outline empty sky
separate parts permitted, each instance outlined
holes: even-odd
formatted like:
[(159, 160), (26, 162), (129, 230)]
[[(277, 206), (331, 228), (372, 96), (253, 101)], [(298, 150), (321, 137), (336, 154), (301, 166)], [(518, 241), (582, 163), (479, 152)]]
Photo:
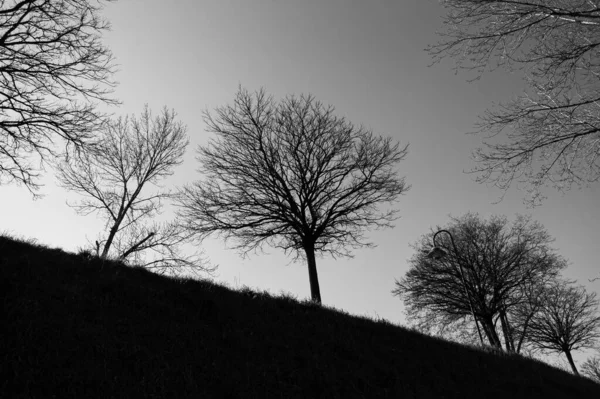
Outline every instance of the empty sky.
[[(459, 216), (471, 210), (485, 216), (502, 213), (513, 220), (516, 213), (530, 213), (556, 238), (555, 247), (571, 262), (565, 276), (578, 280), (592, 291), (600, 292), (600, 281), (587, 282), (600, 272), (597, 261), (600, 214), (599, 187), (572, 191), (564, 195), (549, 190), (549, 199), (539, 208), (529, 210), (521, 203), (523, 193), (513, 188), (500, 203), (494, 204), (502, 192), (473, 182), (474, 176), (462, 172), (471, 168), (470, 152), (480, 144), (480, 137), (464, 134), (472, 130), (479, 114), (496, 103), (518, 94), (522, 85), (518, 76), (501, 73), (486, 75), (479, 82), (467, 83), (468, 74), (453, 74), (451, 60), (428, 68), (431, 61), (424, 48), (437, 40), (435, 30), (441, 30), (442, 7), (436, 0), (301, 0), (179, 0), (166, 2), (158, 0), (123, 0), (107, 5), (104, 14), (112, 24), (112, 30), (104, 37), (119, 65), (117, 96), (124, 102), (115, 114), (139, 113), (146, 102), (156, 113), (164, 105), (174, 109), (187, 126), (191, 141), (184, 163), (167, 183), (173, 187), (196, 179), (195, 149), (209, 140), (200, 113), (231, 102), (240, 84), (252, 91), (263, 87), (278, 99), (288, 94), (310, 93), (356, 124), (362, 124), (379, 134), (410, 144), (409, 156), (398, 168), (413, 188), (399, 200), (401, 215), (394, 228), (368, 234), (378, 248), (355, 251), (354, 259), (317, 259), (323, 303), (357, 314), (383, 317), (394, 322), (404, 322), (401, 301), (391, 295), (395, 279), (404, 276), (412, 250), (408, 245), (433, 227), (447, 223), (448, 215)], [(85, 244), (87, 238), (94, 240), (103, 227), (99, 218), (78, 216), (64, 201), (77, 198), (54, 186), (52, 177), (49, 173), (43, 199), (34, 202), (25, 187), (7, 186), (0, 187), (0, 229), (72, 251)], [(306, 264), (292, 262), (276, 249), (244, 260), (217, 239), (205, 243), (206, 254), (219, 266), (217, 279), (233, 286), (246, 285), (279, 293), (285, 291), (306, 299), (310, 294)]]

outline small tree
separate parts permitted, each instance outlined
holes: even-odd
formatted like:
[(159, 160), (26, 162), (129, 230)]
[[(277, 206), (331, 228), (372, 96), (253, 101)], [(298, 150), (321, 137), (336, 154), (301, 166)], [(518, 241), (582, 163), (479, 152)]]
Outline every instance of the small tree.
[(441, 35), (442, 41), (428, 49), (436, 62), (448, 56), (457, 60), (457, 67), (477, 71), (479, 76), (487, 69), (503, 68), (524, 70), (526, 89), (521, 96), (485, 114), (479, 126), (481, 132), (486, 138), (483, 148), (475, 152), (474, 157), (478, 164), (474, 170), (478, 175), (478, 181), (491, 183), (507, 191), (513, 182), (523, 182), (530, 191), (526, 201), (536, 206), (543, 198), (539, 189), (547, 184), (561, 190), (596, 182), (600, 179), (600, 79), (600, 51), (600, 8), (597, 0), (540, 0), (526, 1), (492, 0), (446, 0), (441, 3), (448, 11), (444, 21), (447, 28)]
[[(175, 120), (176, 114), (165, 108), (160, 116), (153, 118), (147, 106), (139, 117), (131, 116), (107, 123), (96, 146), (85, 151), (80, 156), (64, 162), (58, 166), (58, 176), (62, 187), (86, 197), (77, 203), (70, 205), (83, 215), (98, 212), (106, 219), (106, 230), (101, 239), (96, 241), (94, 250), (98, 256), (115, 258), (124, 261), (134, 262), (161, 271), (179, 269), (183, 267), (194, 270), (206, 270), (198, 254), (183, 257), (180, 252), (180, 246), (185, 241), (179, 228), (179, 223), (145, 223), (160, 213), (163, 201), (171, 199), (172, 193), (162, 190), (147, 190), (173, 173), (173, 168), (181, 163), (188, 142), (185, 126)], [(142, 254), (154, 253), (153, 259), (145, 259)]]
[(100, 34), (109, 28), (109, 24), (98, 15), (101, 9), (100, 3), (87, 0), (1, 0), (0, 5), (0, 183), (13, 182), (24, 184), (34, 195), (39, 188), (40, 168), (34, 165), (36, 159), (42, 169), (47, 160), (52, 160), (59, 155), (55, 142), (60, 141), (78, 150), (92, 138), (105, 117), (94, 108), (97, 102), (112, 104), (117, 102), (109, 97), (114, 83), (111, 78), (114, 71), (112, 53), (100, 43)]
[(582, 364), (581, 369), (583, 374), (594, 380), (600, 384), (600, 355), (596, 355), (596, 356), (589, 358)]
[(439, 235), (436, 243), (446, 249), (446, 256), (437, 260), (427, 256), (435, 231), (422, 236), (414, 246), (415, 254), (409, 261), (410, 268), (404, 277), (398, 282), (392, 293), (403, 299), (409, 319), (421, 330), (441, 334), (451, 331), (455, 337), (457, 328), (466, 328), (471, 333), (477, 329), (471, 327), (474, 320), (481, 325), (484, 336), (492, 346), (501, 349), (503, 342), (506, 350), (520, 352), (531, 314), (537, 303), (539, 287), (556, 278), (558, 273), (565, 265), (565, 261), (550, 248), (551, 238), (543, 226), (527, 217), (518, 216), (513, 224), (509, 225), (506, 217), (493, 216), (488, 220), (481, 220), (479, 215), (470, 213), (458, 218), (454, 218), (445, 229), (452, 235)]
[(407, 155), (407, 146), (401, 147), (387, 138), (377, 137), (371, 132), (334, 115), (333, 106), (326, 107), (311, 96), (289, 97), (277, 103), (262, 90), (254, 94), (240, 88), (233, 105), (217, 108), (215, 113), (204, 113), (208, 129), (219, 137), (198, 150), (204, 179), (184, 188), (179, 197), (180, 211), (186, 230), (200, 240), (214, 233), (236, 241), (235, 247), (244, 255), (267, 244), (307, 258), (312, 301), (321, 303), (315, 256), (319, 253), (329, 253), (335, 256), (350, 256), (349, 248), (373, 245), (363, 240), (365, 230), (372, 227), (389, 227), (396, 216), (397, 210), (378, 211), (378, 205), (392, 203), (409, 188), (393, 168)]
[(572, 357), (572, 351), (580, 349), (594, 347), (595, 342), (600, 336), (600, 317), (597, 313), (598, 302), (595, 293), (587, 293), (584, 287), (576, 287), (564, 282), (560, 282), (547, 289), (543, 297), (542, 305), (531, 320), (527, 334), (530, 342), (536, 347), (542, 350), (564, 353), (574, 373), (579, 374)]

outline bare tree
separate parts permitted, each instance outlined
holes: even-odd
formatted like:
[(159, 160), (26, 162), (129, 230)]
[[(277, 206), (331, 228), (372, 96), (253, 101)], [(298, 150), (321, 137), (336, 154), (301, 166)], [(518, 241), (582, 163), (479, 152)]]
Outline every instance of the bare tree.
[(409, 188), (393, 168), (407, 155), (407, 146), (401, 147), (389, 138), (375, 137), (373, 133), (334, 115), (334, 107), (322, 105), (311, 96), (289, 97), (277, 103), (262, 90), (253, 94), (240, 88), (233, 105), (217, 108), (214, 114), (204, 112), (208, 130), (218, 135), (208, 146), (199, 148), (199, 159), (204, 179), (184, 188), (180, 196), (180, 215), (185, 221), (185, 229), (200, 240), (214, 233), (237, 242), (234, 247), (245, 255), (267, 244), (307, 259), (312, 301), (320, 303), (321, 299), (315, 258), (316, 254), (330, 253), (334, 256), (350, 256), (350, 248), (373, 245), (364, 241), (364, 231), (369, 228), (390, 227), (398, 211), (393, 209), (377, 210), (378, 205), (392, 203)]
[(409, 320), (420, 329), (431, 333), (444, 335), (447, 330), (455, 335), (458, 328), (466, 329), (471, 335), (476, 331), (473, 318), (481, 325), (484, 335), (491, 346), (500, 349), (504, 343), (505, 350), (520, 352), (531, 314), (538, 302), (531, 303), (532, 298), (538, 298), (537, 289), (555, 278), (566, 262), (550, 248), (551, 238), (543, 226), (527, 217), (518, 216), (513, 224), (509, 225), (506, 217), (493, 216), (488, 220), (481, 220), (479, 215), (469, 213), (460, 218), (453, 218), (446, 228), (451, 235), (441, 235), (436, 242), (446, 250), (446, 256), (436, 260), (427, 256), (434, 232), (422, 236), (414, 246), (416, 252), (409, 261), (410, 269), (400, 281), (396, 281), (396, 288), (391, 292), (403, 300)]
[[(148, 190), (173, 173), (173, 168), (180, 164), (188, 143), (185, 126), (175, 120), (176, 113), (165, 108), (160, 116), (153, 118), (147, 106), (138, 119), (134, 116), (118, 119), (107, 124), (102, 132), (101, 139), (94, 147), (82, 152), (81, 156), (64, 162), (57, 167), (59, 180), (63, 187), (86, 198), (71, 206), (81, 215), (99, 212), (106, 219), (106, 231), (100, 240), (96, 241), (94, 250), (97, 255), (104, 258), (110, 257), (139, 264), (162, 272), (167, 271), (174, 272), (183, 269), (210, 271), (197, 253), (192, 256), (181, 255), (179, 248), (186, 241), (179, 228), (180, 223), (147, 223), (159, 214), (164, 201), (172, 199), (172, 193), (164, 190)], [(150, 253), (155, 253), (151, 260), (144, 257)]]
[(583, 374), (594, 380), (600, 384), (600, 354), (587, 359), (582, 365), (581, 368)]
[(110, 96), (114, 83), (111, 79), (114, 72), (112, 53), (100, 43), (100, 34), (109, 28), (108, 23), (100, 17), (101, 2), (92, 0), (0, 0), (0, 184), (14, 182), (25, 185), (35, 197), (40, 185), (39, 181), (40, 173), (47, 161), (55, 158), (60, 154), (58, 142), (78, 150), (92, 139), (105, 117), (96, 107), (98, 103), (117, 104)]
[(600, 317), (597, 312), (598, 301), (594, 293), (587, 293), (584, 287), (576, 287), (564, 282), (559, 282), (546, 290), (542, 305), (530, 321), (527, 336), (532, 344), (542, 350), (564, 353), (574, 373), (579, 374), (572, 357), (572, 352), (582, 348), (593, 348), (596, 341), (600, 336)]
[(529, 192), (525, 202), (537, 206), (543, 199), (540, 188), (549, 184), (560, 190), (568, 190), (573, 184), (581, 186), (596, 182), (600, 179), (600, 26), (600, 9), (598, 0), (541, 0), (519, 1), (473, 0), (447, 0), (442, 3), (449, 10), (444, 20), (448, 30), (442, 34), (442, 41), (428, 49), (436, 62), (449, 55), (457, 61), (456, 68), (474, 70), (481, 76), (486, 68), (495, 69), (501, 67), (524, 70), (526, 89), (521, 96), (485, 114), (479, 124), (480, 132), (487, 136), (483, 146), (473, 154), (478, 165), (473, 171), (479, 174), (478, 181), (492, 183), (505, 191), (515, 182), (524, 182)]
[(550, 273), (550, 274), (538, 276), (538, 278), (532, 281), (525, 281), (518, 291), (519, 299), (510, 310), (510, 316), (511, 322), (509, 323), (513, 338), (513, 350), (519, 354), (526, 347), (531, 352), (536, 350), (530, 345), (527, 336), (529, 325), (533, 317), (543, 304), (545, 290), (547, 286), (553, 284), (557, 278), (557, 273)]

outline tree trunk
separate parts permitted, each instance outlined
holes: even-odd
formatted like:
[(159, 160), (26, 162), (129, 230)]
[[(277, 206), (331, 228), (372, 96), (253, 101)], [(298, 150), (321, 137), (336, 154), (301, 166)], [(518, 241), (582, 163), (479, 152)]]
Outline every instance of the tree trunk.
[(128, 202), (125, 203), (126, 198), (124, 194), (121, 198), (121, 204), (116, 218), (109, 232), (109, 235), (102, 254), (101, 257), (106, 258), (107, 256), (115, 236), (119, 230), (119, 228), (131, 206), (141, 191), (144, 183), (139, 183), (136, 189), (132, 194)]
[(579, 375), (579, 373), (576, 367), (570, 351), (569, 349), (565, 349), (564, 352), (568, 360), (574, 374)]
[(521, 336), (520, 336), (516, 351), (518, 353), (520, 353), (522, 345), (526, 336), (528, 325), (533, 315), (533, 312), (528, 315), (528, 316), (526, 320), (522, 329)]
[(491, 337), (488, 325), (485, 322), (481, 321), (481, 325), (485, 334), (486, 337), (491, 345), (494, 345), (493, 340), (493, 338)]
[(491, 345), (496, 348), (501, 349), (501, 345), (500, 340), (494, 327), (493, 322), (492, 320), (484, 319), (480, 321), (484, 329), (484, 331)]
[(507, 318), (506, 311), (503, 309), (501, 312), (501, 324), (505, 342), (505, 345), (506, 351), (510, 352), (514, 352), (514, 346), (511, 328)]
[(101, 258), (106, 259), (114, 238), (118, 229), (118, 223), (120, 224), (120, 220), (119, 222), (116, 222), (110, 230), (109, 235), (103, 249), (101, 256)]
[(314, 244), (313, 242), (304, 242), (304, 249), (306, 254), (308, 266), (309, 278), (311, 293), (311, 297), (312, 301), (316, 303), (321, 304), (321, 298), (317, 271), (315, 255)]

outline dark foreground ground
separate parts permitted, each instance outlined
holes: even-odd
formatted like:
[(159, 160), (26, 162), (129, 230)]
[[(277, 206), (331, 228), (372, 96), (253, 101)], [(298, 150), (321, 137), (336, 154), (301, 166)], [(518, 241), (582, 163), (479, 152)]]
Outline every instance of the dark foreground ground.
[(352, 316), (335, 310), (248, 290), (236, 291), (210, 282), (162, 277), (140, 269), (102, 261), (30, 244), (0, 236), (0, 398), (376, 398), (600, 398), (600, 385), (539, 362), (517, 356), (501, 356), (422, 335), (388, 323)]

